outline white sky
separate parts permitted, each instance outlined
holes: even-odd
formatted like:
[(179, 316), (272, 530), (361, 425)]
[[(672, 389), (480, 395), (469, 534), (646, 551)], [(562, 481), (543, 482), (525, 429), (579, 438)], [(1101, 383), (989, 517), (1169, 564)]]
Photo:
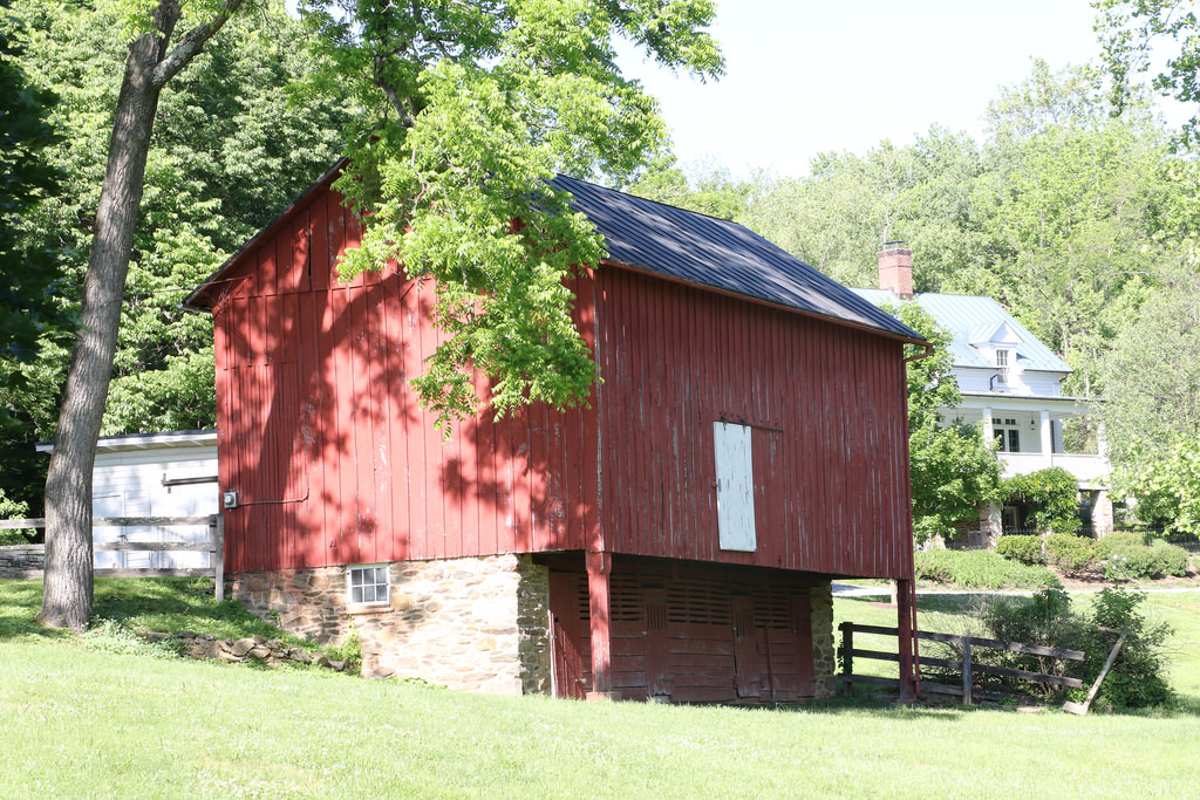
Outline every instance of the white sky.
[(982, 139), (987, 103), (997, 97), (999, 87), (1017, 84), (1031, 73), (1033, 56), (1045, 59), (1053, 71), (1099, 58), (1100, 50), (1092, 30), (1093, 12), (1087, 0), (841, 0), (719, 0), (714, 32), (726, 56), (726, 77), (707, 84), (648, 65), (635, 55), (622, 62), (628, 75), (639, 78), (661, 102), (663, 114), (672, 129), (676, 152), (682, 164), (710, 159), (742, 175), (751, 168), (768, 168), (780, 175), (803, 175), (813, 155), (832, 150), (863, 154), (884, 139), (903, 146), (935, 124)]

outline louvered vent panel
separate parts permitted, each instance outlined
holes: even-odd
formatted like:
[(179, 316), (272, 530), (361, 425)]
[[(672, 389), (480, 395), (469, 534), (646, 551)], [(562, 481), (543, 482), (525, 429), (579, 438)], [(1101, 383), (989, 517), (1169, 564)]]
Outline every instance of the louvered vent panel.
[(669, 619), (671, 623), (731, 625), (730, 610), (730, 596), (726, 585), (714, 580), (695, 579), (674, 581), (670, 585), (668, 591)]
[(630, 576), (621, 576), (613, 575), (610, 581), (610, 619), (615, 622), (640, 622), (642, 618), (642, 592), (636, 580)]
[(777, 630), (791, 630), (793, 626), (791, 610), (792, 606), (790, 595), (782, 593), (764, 591), (760, 591), (755, 594), (754, 602), (756, 623), (758, 627)]

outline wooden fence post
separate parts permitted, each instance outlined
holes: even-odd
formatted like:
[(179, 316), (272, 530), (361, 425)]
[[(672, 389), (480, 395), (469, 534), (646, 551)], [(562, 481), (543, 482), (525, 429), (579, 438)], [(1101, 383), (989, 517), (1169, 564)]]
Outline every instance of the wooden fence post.
[[(842, 634), (842, 644), (843, 676), (853, 677), (853, 622), (849, 621), (843, 621), (839, 627)], [(848, 695), (853, 693), (852, 681), (843, 681), (842, 691)]]
[(217, 513), (210, 518), (210, 539), (214, 548), (211, 558), (214, 576), (214, 597), (217, 602), (222, 602), (224, 598), (224, 560), (223, 556), (224, 522), (223, 514)]
[(972, 694), (973, 682), (971, 658), (971, 642), (969, 637), (964, 636), (960, 637), (962, 654), (963, 659), (962, 668), (963, 679), (962, 702), (965, 706), (973, 703), (973, 698)]

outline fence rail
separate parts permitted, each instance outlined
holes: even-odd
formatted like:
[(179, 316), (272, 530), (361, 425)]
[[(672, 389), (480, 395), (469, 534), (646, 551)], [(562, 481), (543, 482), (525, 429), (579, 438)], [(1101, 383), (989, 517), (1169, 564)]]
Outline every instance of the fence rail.
[[(182, 551), (205, 552), (210, 553), (210, 568), (94, 568), (96, 577), (212, 577), (214, 581), (214, 592), (217, 602), (224, 599), (224, 567), (223, 558), (224, 522), (221, 514), (204, 516), (156, 517), (98, 517), (93, 519), (93, 527), (162, 527), (208, 525), (208, 539), (200, 542), (174, 541), (147, 541), (93, 542), (93, 552), (149, 552)], [(45, 518), (14, 520), (0, 520), (0, 530), (41, 529), (45, 527)], [(44, 555), (44, 545), (19, 545), (0, 548), (16, 555)], [(42, 570), (26, 570), (22, 577), (41, 577)]]
[[(976, 664), (972, 660), (972, 648), (995, 649), (1066, 660), (1084, 661), (1085, 652), (990, 639), (933, 632), (920, 631), (917, 638), (957, 645), (962, 653), (961, 660), (921, 657), (920, 664), (961, 671), (962, 677), (961, 687), (922, 681), (922, 689), (936, 693), (961, 696), (963, 704), (972, 704), (974, 700), (973, 684), (975, 674), (985, 674), (1072, 688), (1082, 688), (1081, 679), (1015, 669)], [(853, 684), (858, 683), (899, 688), (899, 680), (875, 676), (855, 675), (853, 671), (854, 659), (878, 660), (899, 663), (899, 656), (895, 653), (854, 647), (854, 633), (859, 633), (889, 636), (899, 636), (898, 628), (856, 624), (846, 620), (839, 627), (842, 637), (843, 673), (837, 677), (844, 690), (848, 692)]]

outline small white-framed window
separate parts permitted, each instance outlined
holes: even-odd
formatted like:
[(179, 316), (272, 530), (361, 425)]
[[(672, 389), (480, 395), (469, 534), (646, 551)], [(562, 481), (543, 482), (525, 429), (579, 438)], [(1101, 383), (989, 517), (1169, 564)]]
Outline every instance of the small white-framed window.
[(1010, 361), (1009, 358), (1010, 351), (1006, 349), (997, 349), (995, 352), (995, 358), (999, 380), (1003, 383), (1008, 383)]
[(390, 604), (389, 569), (387, 564), (349, 566), (347, 570), (348, 603), (351, 607), (386, 606)]

